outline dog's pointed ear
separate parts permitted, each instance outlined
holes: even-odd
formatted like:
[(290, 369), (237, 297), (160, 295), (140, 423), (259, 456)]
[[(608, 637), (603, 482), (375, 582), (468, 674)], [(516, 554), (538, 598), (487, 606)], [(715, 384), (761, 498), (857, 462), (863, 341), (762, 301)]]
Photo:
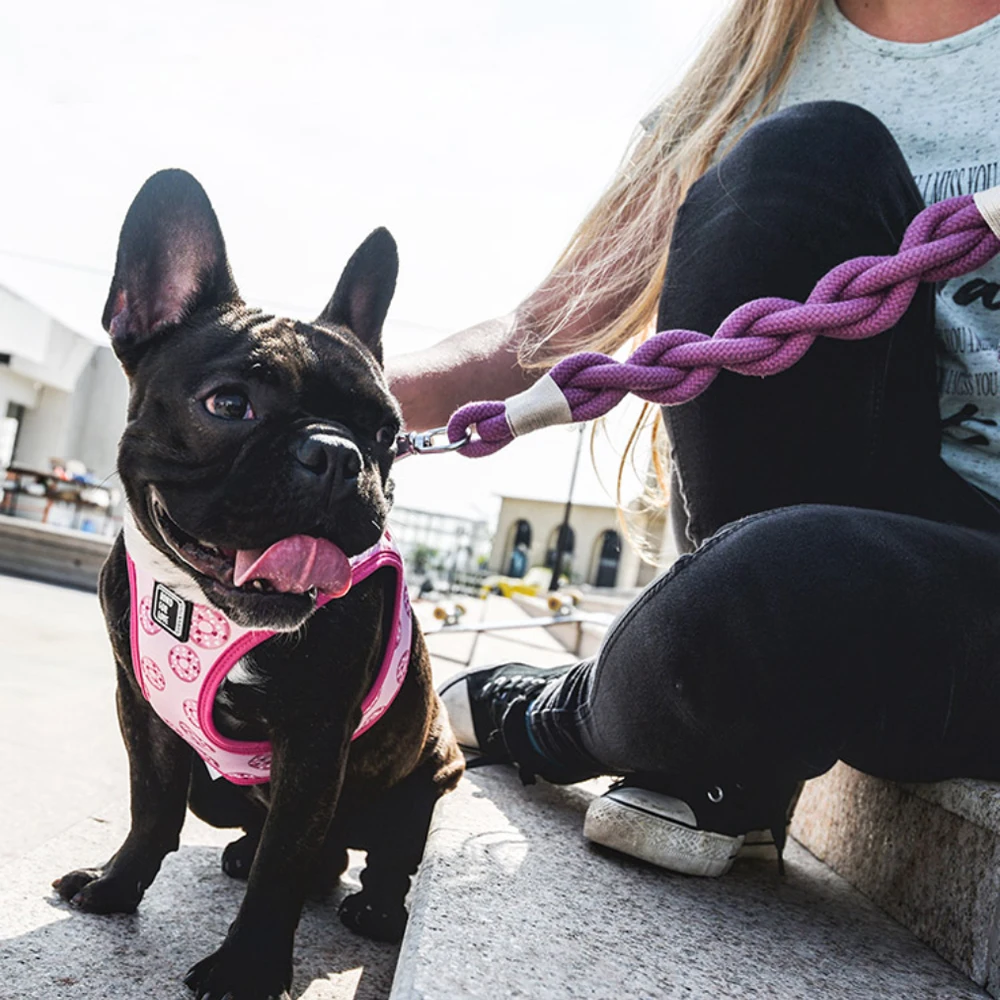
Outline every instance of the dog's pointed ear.
[(113, 346), (126, 367), (135, 350), (160, 333), (181, 323), (200, 309), (239, 300), (239, 294), (230, 270), (221, 229), (208, 197), (196, 179), (185, 171), (173, 169), (157, 172), (144, 183), (129, 209), (121, 230), (114, 275), (103, 315), (103, 327), (110, 333)]
[(354, 253), (345, 268), (332, 298), (316, 321), (327, 324), (345, 326), (368, 348), (380, 365), (382, 361), (381, 332), (395, 288), (398, 271), (398, 256), (395, 240), (386, 228), (378, 228), (372, 232)]

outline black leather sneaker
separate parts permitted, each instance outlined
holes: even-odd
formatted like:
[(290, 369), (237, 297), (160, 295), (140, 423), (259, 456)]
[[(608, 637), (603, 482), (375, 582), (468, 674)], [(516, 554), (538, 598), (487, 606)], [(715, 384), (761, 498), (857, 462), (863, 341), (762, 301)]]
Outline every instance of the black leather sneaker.
[[(734, 779), (702, 781), (644, 773), (627, 776), (589, 804), (583, 832), (590, 841), (676, 872), (714, 877), (726, 873), (738, 855), (777, 856), (780, 871), (788, 820), (801, 783), (768, 777), (767, 781)], [(570, 667), (546, 669), (517, 663), (465, 670), (444, 682), (438, 690), (457, 740), (465, 750), (476, 755), (467, 765), (510, 764), (518, 768), (522, 781), (530, 785), (536, 774), (553, 783), (568, 784), (593, 775), (571, 773), (539, 753), (529, 738), (525, 718), (529, 706), (551, 680), (563, 675)]]
[(463, 749), (479, 756), (468, 762), (470, 767), (486, 764), (511, 764), (517, 767), (525, 784), (533, 783), (535, 774), (555, 783), (566, 783), (580, 779), (564, 775), (558, 766), (537, 752), (528, 735), (525, 717), (528, 707), (550, 681), (564, 674), (570, 666), (546, 669), (518, 663), (466, 670), (445, 681), (438, 690), (457, 740)]

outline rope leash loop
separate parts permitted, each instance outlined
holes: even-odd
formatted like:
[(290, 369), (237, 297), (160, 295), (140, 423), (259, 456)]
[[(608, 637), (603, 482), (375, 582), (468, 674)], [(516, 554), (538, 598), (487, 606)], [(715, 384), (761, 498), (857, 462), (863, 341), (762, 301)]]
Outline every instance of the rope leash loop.
[(694, 398), (708, 387), (723, 369), (758, 378), (777, 374), (793, 366), (820, 336), (841, 340), (864, 340), (891, 329), (906, 312), (921, 282), (939, 282), (977, 270), (1000, 252), (1000, 186), (972, 195), (964, 195), (928, 206), (910, 222), (896, 255), (859, 257), (840, 263), (818, 281), (804, 303), (777, 297), (755, 299), (737, 308), (725, 318), (713, 335), (687, 330), (668, 330), (653, 335), (623, 362), (597, 352), (584, 352), (565, 358), (528, 389), (505, 401), (477, 401), (464, 405), (453, 414), (446, 428), (449, 445), (410, 449), (423, 452), (455, 450), (469, 458), (494, 454), (520, 435), (543, 426), (593, 420), (606, 414), (630, 393), (657, 405), (678, 405)]

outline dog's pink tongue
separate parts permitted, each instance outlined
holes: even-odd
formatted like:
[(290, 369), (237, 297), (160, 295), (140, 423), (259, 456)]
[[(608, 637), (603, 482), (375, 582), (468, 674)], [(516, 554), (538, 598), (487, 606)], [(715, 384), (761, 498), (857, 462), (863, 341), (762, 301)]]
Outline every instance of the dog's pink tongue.
[(349, 590), (351, 583), (351, 567), (348, 559), (339, 547), (326, 540), (303, 535), (295, 535), (275, 543), (265, 550), (238, 550), (235, 555), (234, 584), (241, 587), (245, 582), (256, 579), (267, 580), (276, 591), (287, 593), (303, 593), (313, 587), (322, 592), (339, 597)]

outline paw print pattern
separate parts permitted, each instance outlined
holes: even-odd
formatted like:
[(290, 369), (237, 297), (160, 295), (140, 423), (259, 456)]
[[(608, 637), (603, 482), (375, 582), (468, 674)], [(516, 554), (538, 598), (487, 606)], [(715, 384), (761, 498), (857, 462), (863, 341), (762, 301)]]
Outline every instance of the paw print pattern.
[(183, 704), (183, 710), (186, 717), (193, 726), (199, 729), (201, 728), (198, 713), (198, 702), (192, 699), (188, 699)]
[(233, 772), (225, 776), (236, 780), (240, 780), (258, 784), (264, 783), (265, 779), (264, 780), (260, 774), (254, 774), (242, 772)]
[(158, 691), (164, 691), (166, 684), (161, 668), (148, 656), (143, 656), (140, 661), (141, 674), (148, 685)]
[(146, 634), (151, 636), (155, 635), (161, 631), (160, 626), (156, 624), (151, 615), (151, 598), (148, 596), (144, 596), (139, 603), (139, 619), (141, 627)]
[(196, 605), (193, 612), (190, 630), (190, 640), (204, 649), (215, 649), (221, 647), (230, 639), (230, 626), (224, 615), (215, 609), (202, 605)]
[(170, 667), (179, 679), (189, 683), (195, 681), (201, 673), (201, 664), (197, 655), (194, 651), (183, 645), (176, 645), (170, 651), (168, 659)]
[(272, 754), (260, 754), (250, 758), (247, 763), (250, 768), (261, 771), (269, 772), (271, 767), (272, 758)]

